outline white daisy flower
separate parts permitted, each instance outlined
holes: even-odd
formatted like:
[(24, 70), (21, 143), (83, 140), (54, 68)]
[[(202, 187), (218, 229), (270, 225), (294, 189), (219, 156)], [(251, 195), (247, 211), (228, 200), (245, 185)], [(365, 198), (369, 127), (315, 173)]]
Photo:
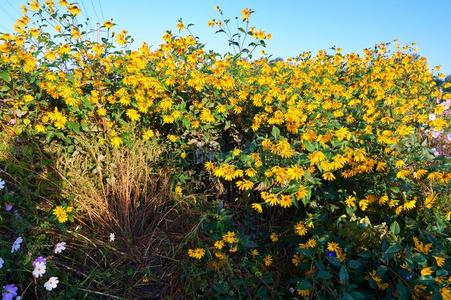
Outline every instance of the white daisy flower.
[(14, 242), (11, 248), (11, 253), (13, 253), (19, 250), (21, 246), (22, 241), (23, 243), (23, 239), (22, 237), (18, 237)]
[(59, 254), (60, 253), (66, 249), (66, 242), (60, 242), (55, 245), (54, 252), (55, 254)]
[(110, 233), (109, 240), (111, 242), (113, 242), (115, 239), (115, 234), (114, 233)]
[(35, 265), (35, 267), (32, 273), (35, 278), (37, 278), (41, 277), (45, 274), (46, 270), (46, 264), (43, 262), (37, 262)]
[(45, 283), (44, 284), (44, 288), (45, 286), (46, 290), (50, 291), (56, 288), (59, 282), (58, 278), (56, 277), (50, 277), (48, 281)]

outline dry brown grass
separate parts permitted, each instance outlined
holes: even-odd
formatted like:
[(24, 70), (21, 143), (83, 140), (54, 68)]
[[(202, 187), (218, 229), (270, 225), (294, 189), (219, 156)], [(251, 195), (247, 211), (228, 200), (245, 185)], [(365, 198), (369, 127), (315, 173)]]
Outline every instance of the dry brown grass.
[(63, 192), (73, 197), (74, 204), (77, 209), (76, 218), (77, 223), (81, 224), (100, 239), (107, 240), (110, 233), (114, 233), (117, 239), (122, 245), (119, 250), (127, 253), (127, 260), (133, 260), (139, 263), (147, 263), (158, 250), (169, 244), (167, 233), (176, 213), (175, 204), (171, 196), (169, 179), (173, 171), (168, 167), (161, 164), (164, 150), (156, 144), (147, 144), (143, 141), (136, 139), (130, 148), (123, 148), (112, 150), (88, 138), (78, 138), (79, 148), (70, 157), (64, 156), (58, 161), (56, 167), (62, 175), (65, 181)]

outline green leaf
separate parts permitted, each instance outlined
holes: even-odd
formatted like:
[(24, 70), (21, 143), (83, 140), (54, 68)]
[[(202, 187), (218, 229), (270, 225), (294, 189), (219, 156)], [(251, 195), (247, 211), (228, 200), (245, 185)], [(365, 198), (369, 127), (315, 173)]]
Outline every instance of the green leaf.
[(353, 269), (357, 269), (361, 267), (361, 263), (357, 260), (349, 260), (348, 262), (348, 266)]
[(187, 129), (190, 129), (190, 125), (191, 125), (190, 121), (186, 118), (183, 118), (182, 122), (184, 127)]
[(272, 127), (272, 131), (271, 133), (273, 137), (277, 140), (280, 136), (280, 129), (278, 127), (274, 126)]
[(390, 230), (393, 234), (398, 235), (400, 232), (400, 228), (399, 224), (395, 221), (391, 224), (390, 229)]
[(317, 150), (317, 148), (316, 144), (309, 141), (304, 141), (303, 143), (305, 147), (309, 152), (313, 152)]
[(306, 280), (301, 280), (303, 281), (298, 281), (297, 284), (297, 289), (304, 290), (306, 290), (312, 288), (312, 283), (311, 285), (310, 281)]
[(401, 283), (398, 283), (396, 286), (396, 290), (398, 294), (398, 298), (401, 300), (405, 300), (408, 299), (408, 291), (406, 287)]
[(338, 258), (331, 256), (326, 256), (326, 258), (332, 265), (337, 266), (337, 267), (341, 265), (340, 259), (339, 261)]
[(4, 81), (9, 82), (11, 81), (11, 77), (10, 76), (9, 71), (5, 70), (5, 71), (0, 72), (0, 78)]
[(66, 123), (66, 127), (70, 130), (73, 131), (78, 134), (80, 133), (80, 125), (78, 123), (69, 121)]
[(317, 274), (316, 277), (317, 279), (321, 279), (326, 280), (331, 279), (333, 277), (331, 273), (324, 270), (320, 270)]
[(399, 252), (400, 248), (401, 247), (397, 244), (393, 244), (389, 246), (385, 252), (385, 254), (391, 254)]
[(348, 281), (349, 279), (349, 275), (345, 266), (342, 266), (340, 269), (339, 274), (339, 278), (340, 282), (344, 283)]

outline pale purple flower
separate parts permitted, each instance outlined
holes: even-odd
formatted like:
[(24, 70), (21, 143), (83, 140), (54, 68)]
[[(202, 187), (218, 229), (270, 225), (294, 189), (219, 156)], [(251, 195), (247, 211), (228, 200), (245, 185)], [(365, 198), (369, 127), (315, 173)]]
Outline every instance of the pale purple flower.
[(433, 151), (433, 154), (435, 157), (440, 156), (440, 152), (435, 148), (430, 149)]
[(429, 121), (432, 121), (436, 119), (436, 115), (432, 113), (430, 114), (429, 115)]
[(43, 262), (37, 262), (35, 265), (34, 269), (32, 273), (35, 278), (37, 278), (41, 277), (45, 274), (46, 270), (46, 264)]
[(12, 210), (13, 206), (11, 203), (6, 203), (5, 206), (5, 210), (9, 212), (10, 211)]
[(12, 300), (13, 298), (13, 297), (17, 296), (17, 292), (18, 288), (13, 284), (10, 284), (3, 286), (2, 299), (3, 300)]
[(58, 278), (56, 277), (50, 277), (48, 281), (45, 283), (44, 284), (44, 288), (45, 286), (46, 290), (50, 291), (56, 288), (59, 282)]
[(66, 249), (66, 242), (60, 242), (55, 245), (54, 252), (55, 254), (59, 254), (60, 253)]
[(437, 138), (444, 132), (442, 131), (440, 131), (432, 130), (431, 135), (432, 133), (432, 137), (436, 139)]
[(46, 258), (43, 256), (39, 256), (33, 261), (32, 266), (35, 267), (36, 267), (36, 264), (39, 263), (43, 263), (45, 266), (46, 262)]
[(451, 100), (449, 99), (444, 102), (439, 105), (442, 105), (444, 108), (444, 110), (448, 110), (448, 109), (451, 105)]
[(0, 257), (0, 269), (2, 269), (4, 264), (4, 261), (2, 257)]
[(451, 142), (451, 133), (448, 133), (447, 136), (447, 140)]
[(13, 253), (19, 250), (21, 246), (22, 241), (23, 243), (23, 239), (22, 237), (18, 237), (14, 242), (11, 248), (11, 253)]
[(0, 178), (0, 190), (4, 189), (5, 185), (5, 181), (4, 180)]

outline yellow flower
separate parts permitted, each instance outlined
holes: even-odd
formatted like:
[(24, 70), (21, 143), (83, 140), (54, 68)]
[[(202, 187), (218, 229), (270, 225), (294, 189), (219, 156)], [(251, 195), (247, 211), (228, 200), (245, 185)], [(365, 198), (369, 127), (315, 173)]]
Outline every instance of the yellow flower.
[(280, 199), (279, 204), (281, 207), (286, 208), (293, 206), (291, 205), (293, 204), (291, 195), (283, 195)]
[(304, 297), (309, 297), (311, 292), (310, 290), (306, 289), (297, 289), (297, 292), (299, 296)]
[(410, 172), (408, 169), (404, 169), (406, 170), (401, 170), (397, 172), (396, 177), (400, 179), (405, 179), (408, 174), (409, 176)]
[(295, 254), (292, 256), (292, 260), (291, 260), (294, 265), (297, 266), (301, 263), (302, 259), (300, 255), (299, 254)]
[(333, 173), (329, 172), (326, 173), (321, 176), (326, 180), (329, 181), (333, 181), (335, 178), (336, 180), (336, 178)]
[(416, 250), (422, 253), (427, 254), (429, 253), (432, 247), (432, 243), (425, 244), (418, 239), (417, 237), (413, 237), (413, 239), (415, 247)]
[(155, 134), (154, 134), (153, 130), (149, 130), (151, 129), (147, 130), (143, 133), (142, 138), (146, 141), (147, 141), (151, 138), (154, 137)]
[(214, 27), (215, 23), (215, 20), (209, 20), (208, 23), (209, 28), (210, 27)]
[(67, 214), (65, 210), (62, 206), (58, 206), (53, 210), (53, 214), (56, 216), (59, 223), (65, 223), (68, 219), (68, 218)]
[(435, 258), (436, 262), (439, 267), (443, 267), (445, 263), (445, 258), (440, 256), (432, 256)]
[(128, 32), (126, 30), (122, 30), (116, 37), (116, 41), (120, 46), (124, 46), (127, 42), (126, 37)]
[(251, 254), (254, 258), (255, 257), (259, 255), (259, 251), (257, 249), (253, 249), (252, 251), (251, 249)]
[(227, 233), (223, 235), (222, 239), (227, 243), (231, 243), (229, 244), (235, 243), (237, 242), (236, 235), (236, 233), (231, 231), (228, 231)]
[(179, 31), (183, 30), (185, 27), (185, 26), (182, 21), (179, 21), (176, 26)]
[(215, 167), (214, 163), (210, 161), (206, 161), (208, 162), (205, 162), (204, 166), (207, 171), (212, 172), (214, 171)]
[(80, 13), (80, 9), (77, 5), (73, 4), (71, 4), (68, 8), (69, 13), (74, 16), (76, 16)]
[(431, 209), (437, 198), (437, 195), (433, 193), (429, 195), (425, 198), (424, 202), (424, 206), (429, 209)]
[(41, 8), (39, 3), (38, 0), (32, 0), (29, 4), (31, 10), (35, 11), (36, 12), (40, 10)]
[(405, 162), (402, 160), (398, 160), (395, 162), (395, 166), (396, 168), (400, 168), (404, 166), (405, 166)]
[(97, 114), (102, 117), (106, 116), (107, 114), (107, 110), (103, 107), (101, 107), (97, 109)]
[(220, 240), (218, 242), (217, 240), (214, 244), (214, 247), (219, 250), (221, 250), (224, 246), (224, 241)]
[(41, 124), (37, 124), (36, 126), (35, 124), (35, 130), (40, 133), (44, 132), (45, 131), (45, 127)]
[(362, 211), (365, 211), (367, 208), (369, 204), (368, 200), (367, 199), (363, 199), (359, 201), (359, 206)]
[(138, 111), (137, 111), (134, 109), (128, 109), (126, 113), (129, 118), (133, 121), (138, 121), (140, 119), (140, 115), (139, 115)]
[(81, 39), (82, 36), (81, 35), (80, 31), (77, 29), (73, 29), (71, 32), (71, 37), (74, 39)]
[(404, 204), (403, 206), (403, 210), (410, 210), (414, 208), (415, 208), (416, 204), (416, 200), (415, 199), (410, 201), (409, 201)]
[(200, 260), (205, 254), (205, 250), (202, 248), (196, 248), (194, 249), (189, 249), (188, 252), (189, 257), (194, 258)]
[(220, 252), (215, 252), (214, 254), (216, 258), (219, 258), (217, 259), (222, 260), (226, 258), (225, 254), (224, 254)]
[(243, 191), (252, 189), (253, 185), (253, 182), (249, 180), (245, 179), (244, 180), (240, 180), (236, 182), (236, 185), (239, 189)]
[(164, 37), (162, 37), (164, 41), (168, 43), (169, 42), (171, 41), (172, 37), (171, 33), (170, 32), (166, 32), (163, 36)]
[(262, 213), (262, 208), (261, 204), (257, 203), (252, 203), (251, 207), (258, 213)]
[(181, 186), (177, 186), (176, 185), (175, 190), (176, 195), (180, 197), (183, 196), (183, 192)]
[(111, 138), (111, 144), (113, 147), (114, 148), (119, 148), (123, 142), (121, 138), (116, 136)]
[(229, 250), (230, 253), (234, 253), (237, 252), (238, 248), (235, 244), (234, 246), (232, 246)]
[(428, 276), (432, 274), (433, 273), (433, 269), (432, 271), (431, 267), (426, 267), (422, 269), (421, 272), (421, 276)]
[(252, 12), (249, 8), (245, 8), (241, 10), (241, 14), (243, 22), (244, 21), (249, 21), (249, 18)]
[(311, 238), (307, 241), (307, 246), (310, 248), (315, 248), (317, 245), (317, 243), (315, 239)]
[(292, 180), (301, 180), (304, 175), (304, 171), (301, 167), (297, 165), (293, 165), (287, 169), (287, 174), (289, 179)]
[(113, 27), (113, 22), (110, 20), (108, 20), (104, 22), (103, 25), (105, 28), (109, 29)]
[(351, 208), (355, 208), (356, 206), (355, 202), (356, 198), (352, 196), (348, 196), (345, 200), (345, 202), (346, 206)]
[(303, 199), (308, 195), (308, 191), (306, 187), (304, 186), (300, 186), (297, 192), (296, 193), (296, 197), (298, 200), (302, 200)]
[(268, 267), (272, 264), (273, 260), (271, 255), (266, 255), (263, 260), (264, 261), (264, 265)]
[(308, 156), (311, 165), (317, 164), (327, 159), (323, 152), (319, 151), (315, 151), (317, 152), (310, 153)]
[(306, 235), (308, 230), (307, 231), (307, 227), (306, 227), (303, 222), (298, 222), (295, 226), (295, 233), (300, 236), (304, 236)]
[(279, 200), (276, 195), (267, 193), (268, 192), (261, 192), (261, 196), (263, 200), (271, 206), (273, 206), (279, 203)]
[(273, 242), (277, 242), (279, 238), (277, 234), (276, 233), (272, 233), (270, 236), (271, 241)]
[(200, 116), (200, 120), (205, 123), (210, 123), (215, 121), (215, 119), (209, 108), (204, 107), (206, 108), (203, 108)]
[(177, 137), (177, 136), (171, 134), (170, 133), (167, 137), (169, 141), (174, 142), (176, 142), (178, 138)]

